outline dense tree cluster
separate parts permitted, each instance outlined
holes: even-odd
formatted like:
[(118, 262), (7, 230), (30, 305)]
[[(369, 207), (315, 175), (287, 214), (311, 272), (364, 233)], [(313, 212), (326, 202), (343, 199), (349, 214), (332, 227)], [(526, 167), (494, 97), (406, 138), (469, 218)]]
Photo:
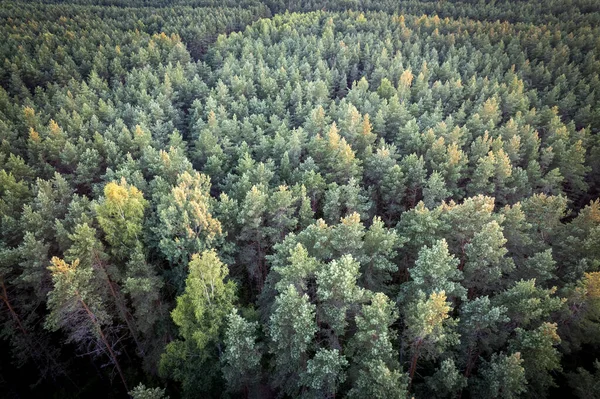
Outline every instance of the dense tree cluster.
[(600, 8), (593, 0), (494, 2), (335, 0), (319, 1), (103, 0), (36, 3), (3, 1), (0, 14), (0, 210), (0, 386), (11, 398), (52, 391), (59, 397), (98, 395), (141, 398), (185, 397), (516, 398), (541, 398), (556, 394), (584, 398), (597, 396), (600, 352)]

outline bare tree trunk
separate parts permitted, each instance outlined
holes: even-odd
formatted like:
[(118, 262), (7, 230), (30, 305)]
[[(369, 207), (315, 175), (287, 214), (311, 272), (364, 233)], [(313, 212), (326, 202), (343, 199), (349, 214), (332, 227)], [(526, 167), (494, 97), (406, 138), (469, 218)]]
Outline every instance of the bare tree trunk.
[(136, 331), (135, 330), (131, 323), (130, 316), (126, 306), (123, 302), (122, 296), (117, 291), (114, 285), (115, 284), (111, 279), (105, 266), (101, 259), (100, 260), (96, 253), (95, 259), (95, 263), (101, 268), (106, 280), (108, 286), (114, 299), (116, 305), (122, 318), (123, 318), (138, 349), (138, 351), (143, 352), (143, 350), (138, 340)]
[(0, 296), (7, 307), (10, 313), (17, 325), (20, 331), (25, 335), (27, 335), (27, 332), (23, 326), (23, 325), (19, 317), (12, 306), (9, 300), (7, 292), (6, 286), (3, 280), (1, 282), (2, 291), (2, 295)]
[(97, 329), (100, 335), (100, 337), (108, 352), (110, 357), (114, 364), (119, 374), (123, 384), (127, 392), (129, 391), (125, 378), (119, 363), (115, 354), (106, 337), (93, 312), (89, 308), (78, 292), (76, 292), (77, 297), (84, 308), (88, 316), (94, 325)]
[(416, 345), (415, 350), (415, 351), (412, 357), (409, 375), (410, 380), (409, 381), (408, 390), (410, 390), (415, 372), (416, 372), (417, 363), (419, 355), (420, 349), (421, 343), (422, 345), (422, 341), (420, 338)]

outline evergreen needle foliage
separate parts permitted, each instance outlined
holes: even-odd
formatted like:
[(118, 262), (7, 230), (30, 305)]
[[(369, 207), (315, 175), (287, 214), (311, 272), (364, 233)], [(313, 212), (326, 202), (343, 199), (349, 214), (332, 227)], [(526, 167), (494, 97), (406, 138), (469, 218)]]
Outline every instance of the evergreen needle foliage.
[(490, 398), (599, 397), (600, 362), (600, 4), (596, 0), (446, 1), (416, 0), (100, 0), (6, 0), (0, 3), (0, 268), (0, 392), (7, 397), (280, 398)]

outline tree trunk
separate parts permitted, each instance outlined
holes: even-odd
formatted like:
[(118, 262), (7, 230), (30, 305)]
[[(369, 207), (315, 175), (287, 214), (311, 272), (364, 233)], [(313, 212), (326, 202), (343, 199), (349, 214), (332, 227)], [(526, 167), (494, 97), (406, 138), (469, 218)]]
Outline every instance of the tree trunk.
[(6, 305), (10, 313), (17, 325), (20, 331), (25, 335), (27, 335), (27, 332), (23, 326), (21, 321), (19, 317), (16, 313), (9, 300), (8, 297), (6, 286), (3, 280), (1, 282), (2, 291), (2, 295), (1, 297), (3, 301)]
[(114, 364), (119, 374), (123, 384), (127, 392), (129, 391), (125, 378), (115, 354), (106, 337), (101, 327), (92, 311), (89, 308), (78, 292), (76, 292), (77, 297), (84, 308), (87, 314), (91, 321), (97, 329), (100, 335), (100, 337), (108, 352), (110, 357)]
[(95, 256), (95, 260), (97, 265), (101, 268), (106, 280), (108, 286), (121, 316), (125, 322), (136, 345), (136, 346), (141, 353), (143, 353), (143, 350), (137, 338), (137, 335), (135, 330), (131, 323), (130, 316), (126, 306), (123, 302), (122, 297), (117, 291), (114, 285), (114, 283), (111, 279), (105, 267), (104, 263), (100, 260), (98, 256)]
[(414, 355), (413, 353), (409, 374), (409, 381), (408, 390), (410, 390), (415, 372), (416, 372), (416, 368), (420, 350), (420, 347), (422, 343), (423, 342), (420, 338), (416, 345)]

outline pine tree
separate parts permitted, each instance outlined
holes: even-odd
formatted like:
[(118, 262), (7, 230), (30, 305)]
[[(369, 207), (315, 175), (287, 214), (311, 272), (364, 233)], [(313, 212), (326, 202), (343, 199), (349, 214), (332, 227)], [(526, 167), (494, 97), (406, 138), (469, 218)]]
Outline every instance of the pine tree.
[(594, 363), (594, 372), (593, 374), (581, 367), (578, 368), (576, 373), (569, 373), (569, 384), (579, 399), (592, 399), (598, 397), (600, 394), (600, 384), (597, 382), (600, 381), (600, 361), (596, 360)]
[(426, 207), (432, 209), (439, 205), (450, 196), (450, 192), (447, 190), (446, 186), (447, 186), (442, 176), (439, 172), (435, 171), (430, 175), (427, 181), (427, 185), (423, 190), (423, 201)]
[(164, 349), (164, 345), (160, 340), (160, 336), (165, 333), (160, 331), (168, 316), (167, 306), (160, 291), (164, 286), (164, 279), (158, 275), (154, 265), (146, 261), (142, 248), (138, 245), (133, 250), (126, 265), (122, 286), (122, 292), (130, 298), (131, 317), (127, 309), (127, 317), (136, 332), (140, 354), (146, 362), (145, 367), (154, 372), (160, 356), (160, 352)]
[(317, 328), (315, 317), (316, 306), (309, 301), (308, 295), (299, 293), (293, 285), (289, 285), (286, 289), (279, 294), (275, 301), (274, 310), (269, 321), (269, 336), (271, 340), (270, 351), (275, 359), (275, 372), (273, 376), (273, 385), (289, 395), (297, 395), (301, 387), (301, 375), (307, 364), (309, 348), (313, 341)]
[(284, 292), (289, 285), (293, 285), (298, 292), (306, 292), (308, 288), (308, 279), (320, 268), (320, 263), (314, 258), (309, 256), (307, 249), (302, 244), (298, 243), (290, 250), (286, 259), (285, 265), (280, 265), (274, 264), (271, 270), (276, 273), (279, 280), (275, 284), (275, 288), (280, 292)]
[[(238, 235), (238, 239), (243, 241), (239, 256), (241, 263), (245, 264), (248, 270), (249, 276), (256, 284), (259, 292), (261, 291), (268, 272), (267, 268), (266, 259), (268, 244), (267, 229), (266, 225), (267, 221), (267, 204), (268, 194), (258, 187), (254, 185), (251, 190), (247, 193), (244, 200), (241, 204), (241, 208), (238, 216), (241, 229)], [(280, 221), (284, 224), (282, 228), (286, 228), (285, 223), (288, 215), (288, 209), (284, 208), (282, 217)], [(279, 229), (271, 230), (276, 236), (282, 232)]]
[(306, 370), (301, 377), (301, 382), (304, 387), (308, 388), (307, 392), (303, 393), (303, 397), (314, 398), (331, 397), (335, 397), (340, 385), (345, 381), (346, 377), (344, 370), (348, 363), (344, 356), (340, 353), (338, 349), (329, 350), (320, 348), (315, 354), (307, 363)]
[(467, 378), (461, 374), (452, 359), (447, 359), (441, 362), (440, 366), (431, 377), (426, 378), (426, 385), (434, 393), (436, 397), (442, 398), (455, 397), (457, 393), (467, 385)]
[(165, 396), (165, 389), (159, 388), (148, 388), (143, 384), (141, 383), (128, 393), (134, 399), (169, 399), (169, 396)]
[(405, 307), (404, 321), (406, 326), (404, 333), (404, 338), (410, 346), (411, 361), (409, 371), (409, 377), (412, 382), (416, 371), (419, 357), (423, 356), (427, 359), (433, 359), (450, 347), (458, 343), (458, 336), (452, 331), (457, 322), (451, 318), (449, 314), (452, 309), (450, 303), (446, 301), (446, 296), (445, 291), (433, 292), (428, 296), (420, 290), (416, 299), (408, 303)]
[(600, 339), (600, 323), (598, 322), (600, 315), (600, 272), (594, 272), (590, 273), (585, 273), (582, 279), (575, 285), (564, 290), (567, 296), (565, 306), (562, 310), (561, 315), (561, 322), (559, 325), (559, 333), (563, 340), (561, 344), (564, 350), (569, 351), (580, 349), (582, 345), (587, 343), (596, 344)]
[(526, 391), (526, 385), (525, 370), (522, 365), (523, 361), (519, 352), (510, 355), (494, 354), (489, 362), (485, 363), (482, 367), (481, 374), (481, 380), (479, 386), (479, 394), (486, 397), (508, 399), (516, 398)]
[(412, 280), (403, 287), (405, 293), (402, 297), (407, 296), (409, 300), (420, 291), (427, 294), (442, 291), (447, 292), (451, 298), (466, 298), (466, 289), (460, 284), (463, 278), (463, 274), (457, 267), (460, 261), (449, 253), (446, 241), (442, 239), (433, 244), (431, 247), (424, 246), (420, 251), (414, 267), (408, 269)]
[(536, 286), (536, 282), (534, 278), (531, 280), (521, 280), (517, 282), (511, 287), (495, 296), (493, 303), (497, 306), (504, 306), (507, 310), (507, 314), (514, 326), (526, 327), (549, 316), (553, 312), (559, 310), (564, 304), (566, 300), (555, 295), (557, 288), (544, 289)]
[(475, 367), (477, 361), (481, 354), (490, 353), (496, 348), (502, 346), (505, 342), (507, 334), (502, 331), (502, 327), (510, 320), (506, 315), (507, 309), (505, 306), (494, 306), (486, 295), (464, 303), (461, 305), (458, 329), (461, 339), (461, 352), (464, 358), (465, 377), (469, 378)]
[(215, 241), (221, 234), (221, 225), (211, 214), (209, 195), (210, 182), (208, 177), (199, 173), (190, 174), (185, 172), (177, 178), (177, 185), (172, 187), (169, 194), (161, 198), (156, 210), (160, 224), (153, 229), (159, 240), (158, 246), (165, 258), (174, 266), (172, 281), (181, 290), (183, 289), (184, 277), (184, 269), (193, 254), (201, 252), (211, 247)]
[(106, 254), (104, 246), (97, 237), (97, 230), (85, 224), (75, 226), (73, 234), (69, 235), (72, 245), (65, 253), (65, 260), (72, 262), (78, 259), (83, 266), (93, 270), (98, 284), (103, 284), (105, 291), (116, 308), (118, 315), (128, 328), (131, 337), (140, 350), (140, 343), (138, 339), (138, 332), (134, 325), (128, 306), (126, 299), (122, 293), (121, 286), (124, 276), (123, 271), (110, 261), (108, 254)]
[(551, 323), (545, 322), (535, 330), (529, 331), (518, 328), (515, 330), (516, 336), (509, 344), (509, 351), (520, 352), (523, 358), (523, 365), (528, 383), (528, 392), (530, 396), (535, 397), (539, 395), (546, 396), (549, 388), (556, 386), (553, 378), (550, 372), (561, 370), (560, 361), (560, 352), (554, 347), (560, 343), (560, 338), (557, 333), (557, 325)]
[(95, 278), (92, 267), (83, 265), (76, 259), (70, 264), (54, 256), (50, 268), (54, 285), (48, 296), (48, 305), (50, 312), (45, 323), (45, 327), (53, 331), (60, 329), (65, 330), (68, 334), (67, 342), (75, 343), (81, 351), (97, 356), (103, 355), (107, 356), (116, 369), (126, 390), (127, 383), (117, 357), (118, 350), (117, 346), (119, 341), (118, 332), (112, 322), (107, 305), (103, 298), (107, 296), (105, 289)]
[(320, 323), (325, 324), (331, 329), (331, 333), (329, 337), (332, 348), (338, 348), (340, 345), (338, 341), (338, 337), (345, 334), (347, 313), (354, 304), (355, 307), (362, 298), (364, 294), (363, 290), (356, 285), (360, 267), (359, 263), (354, 260), (351, 255), (344, 255), (338, 260), (334, 260), (323, 266), (315, 272), (317, 285), (317, 297), (319, 301), (319, 310), (318, 314)]
[(238, 392), (242, 389), (247, 393), (250, 386), (257, 381), (260, 376), (260, 363), (261, 357), (260, 346), (256, 343), (257, 335), (258, 323), (247, 321), (237, 313), (237, 309), (233, 309), (228, 316), (224, 340), (225, 349), (221, 358), (223, 374), (229, 390), (233, 392)]
[(370, 228), (365, 232), (363, 246), (363, 260), (361, 263), (361, 275), (359, 279), (362, 286), (375, 292), (381, 292), (385, 290), (387, 285), (391, 280), (394, 273), (399, 270), (394, 260), (397, 255), (397, 251), (404, 243), (405, 239), (398, 237), (396, 231), (385, 227), (383, 221), (378, 217), (374, 217)]
[(420, 251), (423, 246), (433, 246), (437, 241), (443, 237), (442, 233), (445, 229), (446, 225), (442, 219), (442, 208), (428, 209), (421, 200), (413, 209), (403, 213), (401, 218), (396, 227), (400, 237), (404, 237), (409, 241), (405, 244), (402, 252), (407, 256), (413, 257)]
[(407, 391), (407, 379), (400, 369), (397, 361), (398, 355), (392, 345), (396, 333), (391, 327), (398, 317), (394, 304), (387, 296), (381, 293), (376, 293), (371, 299), (371, 303), (363, 305), (361, 311), (355, 318), (357, 330), (348, 345), (349, 355), (351, 359), (351, 368), (350, 373), (353, 377), (351, 389), (348, 394), (352, 398), (368, 397), (379, 398), (405, 398)]
[(508, 251), (504, 247), (506, 240), (503, 235), (501, 226), (495, 221), (491, 221), (483, 226), (482, 230), (475, 233), (469, 243), (464, 246), (466, 258), (463, 269), (464, 275), (464, 284), (470, 291), (471, 297), (477, 293), (488, 293), (496, 291), (501, 283), (502, 275), (511, 272), (514, 268), (514, 264), (511, 259), (504, 258)]

